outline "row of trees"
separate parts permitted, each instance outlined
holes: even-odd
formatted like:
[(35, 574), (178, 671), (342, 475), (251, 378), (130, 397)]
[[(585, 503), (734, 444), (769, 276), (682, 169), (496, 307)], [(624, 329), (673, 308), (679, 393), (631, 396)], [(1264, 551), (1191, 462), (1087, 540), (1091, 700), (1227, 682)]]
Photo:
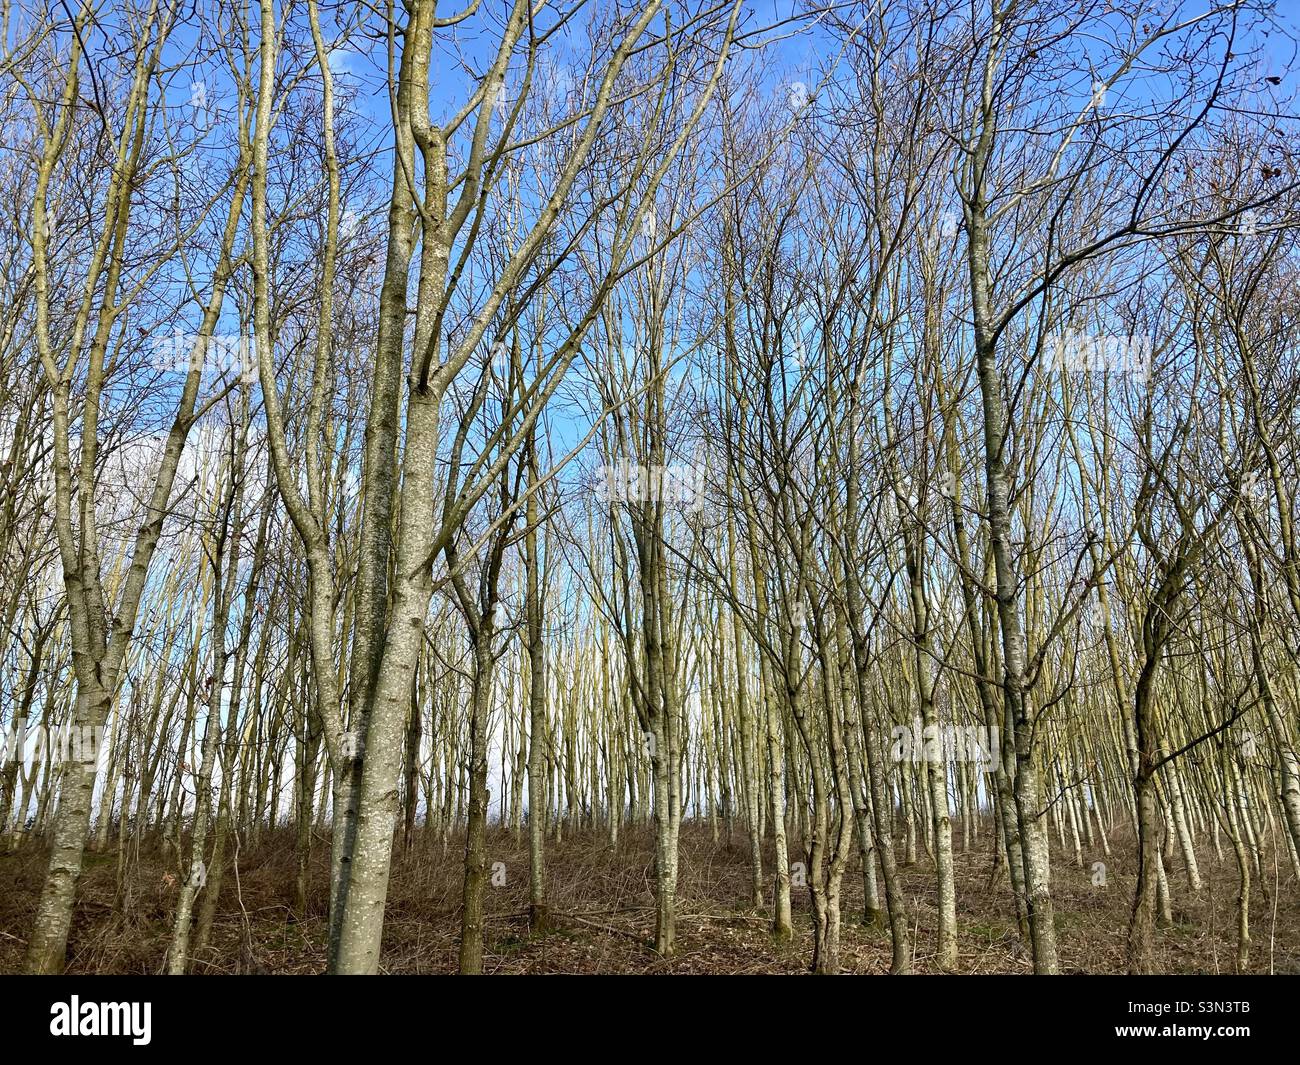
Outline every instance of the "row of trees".
[(1268, 5), (1069, 2), (796, 6), (764, 21), (737, 3), (436, 5), (143, 3), (52, 12), (5, 9), (5, 212), (0, 307), (0, 655), (3, 722), (50, 741), (10, 750), (0, 777), (0, 827), (8, 846), (47, 845), (50, 861), (27, 953), (32, 972), (62, 969), (85, 850), (115, 848), (124, 899), (141, 847), (161, 846), (183, 871), (167, 968), (182, 974), (210, 935), (233, 838), (293, 824), (303, 908), (315, 828), (330, 833), (330, 971), (376, 972), (393, 847), (465, 845), (460, 971), (482, 972), (490, 819), (530, 837), (532, 927), (548, 925), (545, 854), (550, 835), (653, 826), (657, 951), (674, 953), (679, 826), (690, 816), (748, 842), (751, 904), (791, 937), (791, 889), (810, 892), (816, 972), (838, 972), (845, 874), (860, 869), (867, 920), (888, 922), (896, 973), (914, 956), (898, 870), (924, 847), (935, 863), (938, 966), (958, 967), (953, 849), (986, 846), (1038, 973), (1059, 971), (1051, 876), (1132, 827), (1139, 869), (1127, 941), (1130, 968), (1148, 972), (1179, 881), (1199, 892), (1198, 843), (1231, 849), (1240, 876), (1238, 966), (1249, 964), (1251, 886), (1270, 850), (1300, 876), (1300, 766), (1296, 752), (1300, 563), (1295, 537), (1296, 180), (1279, 23)]

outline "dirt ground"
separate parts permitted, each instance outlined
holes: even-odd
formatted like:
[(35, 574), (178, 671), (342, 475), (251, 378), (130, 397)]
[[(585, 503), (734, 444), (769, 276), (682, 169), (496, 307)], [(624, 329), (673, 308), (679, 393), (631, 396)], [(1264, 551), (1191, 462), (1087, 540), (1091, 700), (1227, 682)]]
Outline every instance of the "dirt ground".
[[(715, 841), (708, 825), (682, 826), (677, 957), (663, 960), (653, 952), (652, 840), (647, 830), (627, 830), (613, 849), (604, 833), (581, 833), (548, 843), (546, 872), (555, 928), (533, 937), (527, 928), (528, 843), (506, 830), (492, 830), (489, 851), (495, 883), (488, 891), (485, 969), (493, 973), (803, 973), (812, 962), (807, 890), (794, 890), (795, 932), (792, 944), (774, 943), (765, 916), (746, 909), (747, 847), (742, 833)], [(295, 865), (292, 834), (278, 831), (243, 849), (226, 874), (212, 943), (196, 960), (196, 973), (321, 973), (325, 966), (328, 842), (317, 842), (308, 913), (293, 913)], [(170, 933), (178, 870), (159, 853), (146, 854), (127, 868), (125, 902), (115, 906), (116, 853), (88, 854), (70, 940), (69, 973), (155, 973), (161, 969)], [(385, 924), (383, 971), (406, 974), (455, 972), (462, 874), (460, 840), (417, 839), (410, 852), (396, 855)], [(1116, 835), (1110, 856), (1087, 854), (1081, 867), (1054, 852), (1052, 883), (1062, 965), (1066, 972), (1121, 973), (1135, 864), (1132, 841)], [(1205, 887), (1192, 896), (1178, 857), (1169, 865), (1175, 923), (1158, 934), (1159, 971), (1171, 973), (1231, 973), (1234, 965), (1238, 876), (1230, 850), (1219, 861), (1208, 846), (1199, 856)], [(989, 836), (956, 853), (961, 973), (1029, 973), (1031, 963), (1014, 936), (1014, 912), (1005, 882), (990, 890)], [(1254, 878), (1251, 901), (1252, 973), (1300, 973), (1300, 887), (1284, 856), (1276, 866), (1271, 855)], [(44, 872), (45, 855), (31, 848), (0, 856), (0, 973), (18, 972)], [(886, 930), (862, 924), (862, 882), (856, 860), (845, 878), (843, 969), (859, 974), (886, 973), (891, 952)], [(933, 972), (935, 893), (931, 863), (922, 849), (918, 863), (902, 870), (918, 972)], [(1105, 861), (1105, 886), (1095, 884), (1095, 861)]]

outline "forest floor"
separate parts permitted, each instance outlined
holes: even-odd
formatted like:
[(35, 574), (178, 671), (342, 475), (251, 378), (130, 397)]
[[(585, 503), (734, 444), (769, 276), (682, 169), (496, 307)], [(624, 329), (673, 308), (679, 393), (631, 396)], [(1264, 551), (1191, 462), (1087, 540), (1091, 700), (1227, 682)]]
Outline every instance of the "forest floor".
[[(685, 824), (681, 834), (677, 957), (662, 959), (653, 952), (653, 841), (648, 829), (626, 830), (614, 850), (603, 832), (547, 840), (546, 867), (554, 929), (530, 936), (527, 918), (529, 870), (527, 841), (506, 830), (491, 830), (488, 850), (497, 885), (488, 888), (485, 970), (491, 973), (803, 973), (812, 961), (808, 891), (793, 890), (795, 936), (789, 945), (772, 941), (766, 917), (747, 909), (748, 861), (744, 831), (715, 842), (708, 824)], [(296, 866), (291, 832), (265, 834), (227, 869), (211, 944), (196, 958), (196, 973), (321, 973), (325, 966), (328, 841), (318, 842), (307, 913), (293, 913)], [(69, 945), (69, 973), (154, 973), (160, 971), (170, 935), (179, 870), (160, 853), (144, 855), (127, 869), (127, 902), (115, 907), (117, 855), (88, 853)], [(409, 852), (395, 855), (384, 934), (383, 972), (411, 974), (456, 971), (463, 869), (460, 842), (419, 838)], [(1053, 852), (1052, 887), (1062, 965), (1065, 972), (1123, 973), (1125, 936), (1134, 882), (1133, 841), (1114, 836), (1110, 856), (1086, 854), (1082, 867)], [(1168, 864), (1175, 923), (1157, 934), (1158, 971), (1170, 973), (1231, 973), (1236, 950), (1237, 869), (1227, 846), (1221, 860), (1207, 847), (1198, 855), (1205, 884), (1197, 896), (1189, 892), (1180, 857)], [(990, 837), (984, 835), (965, 851), (955, 833), (960, 973), (1029, 973), (1029, 957), (1018, 945), (1011, 899), (1005, 882), (990, 890)], [(1251, 972), (1300, 973), (1300, 887), (1284, 855), (1275, 868), (1271, 858), (1254, 877), (1251, 904)], [(19, 972), (45, 869), (45, 856), (33, 848), (0, 856), (0, 973)], [(886, 973), (891, 958), (888, 932), (862, 923), (862, 878), (855, 858), (844, 882), (843, 969), (856, 974)], [(901, 870), (914, 942), (914, 970), (933, 972), (936, 893), (931, 864), (922, 847), (918, 863)], [(1095, 861), (1105, 861), (1105, 886), (1093, 884)]]

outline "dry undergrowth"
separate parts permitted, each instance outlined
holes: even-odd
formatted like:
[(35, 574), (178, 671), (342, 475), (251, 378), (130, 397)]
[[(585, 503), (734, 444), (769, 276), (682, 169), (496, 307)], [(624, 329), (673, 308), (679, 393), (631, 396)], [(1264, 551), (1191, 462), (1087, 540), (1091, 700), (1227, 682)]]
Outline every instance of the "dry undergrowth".
[[(794, 891), (795, 935), (792, 944), (773, 943), (764, 916), (746, 909), (747, 853), (744, 838), (714, 840), (708, 825), (685, 825), (682, 830), (677, 957), (663, 960), (653, 952), (652, 840), (647, 830), (626, 830), (615, 849), (601, 832), (548, 840), (547, 871), (555, 928), (546, 935), (530, 936), (527, 925), (528, 863), (526, 842), (508, 831), (492, 830), (489, 861), (504, 863), (505, 885), (489, 888), (486, 969), (495, 973), (799, 973), (807, 970), (811, 956), (807, 892)], [(237, 869), (228, 868), (212, 942), (196, 959), (195, 972), (319, 973), (324, 969), (327, 845), (318, 844), (308, 913), (292, 912), (295, 865), (291, 833), (280, 831), (241, 851)], [(159, 971), (169, 938), (176, 864), (155, 851), (128, 869), (125, 903), (115, 907), (116, 854), (88, 855), (71, 936), (69, 973), (151, 973)], [(393, 973), (448, 973), (456, 967), (462, 870), (459, 842), (424, 837), (395, 861), (385, 924), (383, 969)], [(1124, 936), (1133, 885), (1131, 842), (1115, 837), (1111, 856), (1086, 854), (1083, 868), (1054, 853), (1053, 886), (1063, 968), (1068, 972), (1123, 972)], [(1205, 886), (1196, 897), (1187, 888), (1179, 858), (1169, 863), (1176, 923), (1160, 932), (1157, 946), (1160, 971), (1175, 973), (1231, 973), (1235, 954), (1237, 873), (1229, 852), (1219, 861), (1208, 847), (1200, 857)], [(988, 836), (956, 853), (961, 973), (1027, 973), (1031, 967), (1014, 934), (1014, 916), (1005, 883), (990, 888)], [(1300, 972), (1300, 888), (1287, 863), (1274, 868), (1270, 860), (1253, 879), (1251, 972)], [(44, 855), (31, 848), (0, 857), (0, 972), (18, 973), (44, 870)], [(846, 972), (884, 973), (889, 965), (888, 934), (861, 923), (862, 885), (856, 863), (845, 879), (843, 965)], [(932, 972), (934, 879), (923, 850), (918, 864), (902, 870), (915, 942), (915, 969)], [(1094, 886), (1091, 862), (1105, 859), (1107, 886)]]

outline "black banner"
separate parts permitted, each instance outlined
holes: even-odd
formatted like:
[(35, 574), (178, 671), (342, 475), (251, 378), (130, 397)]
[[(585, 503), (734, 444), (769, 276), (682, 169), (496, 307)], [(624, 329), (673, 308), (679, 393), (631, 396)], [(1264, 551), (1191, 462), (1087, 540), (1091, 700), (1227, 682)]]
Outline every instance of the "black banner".
[[(94, 1051), (101, 1043), (128, 1057), (144, 1054), (212, 1055), (250, 1050), (261, 1054), (363, 1051), (426, 1045), (434, 1053), (447, 1039), (485, 1039), (494, 1049), (551, 1044), (551, 1036), (596, 1035), (607, 1029), (648, 1019), (610, 977), (554, 978), (550, 982), (582, 979), (584, 988), (546, 986), (504, 989), (452, 978), (328, 979), (276, 977), (213, 978), (113, 977), (38, 978), (10, 977), (0, 982), (6, 1060), (19, 1061), (18, 1054)], [(870, 982), (837, 980), (740, 981), (706, 976), (710, 989), (677, 989), (677, 1002), (654, 1027), (680, 1025), (680, 1035), (704, 1048), (715, 1040), (733, 1053), (747, 1041), (772, 1051), (772, 1028), (725, 1023), (727, 1018), (750, 1016), (756, 1008), (799, 1029), (811, 1018), (832, 1018), (823, 1035), (907, 1042), (919, 1053), (985, 1052), (1008, 1038), (1040, 1046), (1053, 1058), (1072, 1048), (1080, 1055), (1123, 1044), (1176, 1044), (1180, 1052), (1199, 1044), (1222, 1056), (1239, 1043), (1260, 1048), (1296, 1046), (1297, 981), (1290, 979), (1214, 977), (1070, 977), (1042, 979), (1009, 976), (874, 978)], [(844, 995), (849, 1014), (836, 1010), (835, 997)], [(799, 1054), (802, 1037), (789, 1050)]]

